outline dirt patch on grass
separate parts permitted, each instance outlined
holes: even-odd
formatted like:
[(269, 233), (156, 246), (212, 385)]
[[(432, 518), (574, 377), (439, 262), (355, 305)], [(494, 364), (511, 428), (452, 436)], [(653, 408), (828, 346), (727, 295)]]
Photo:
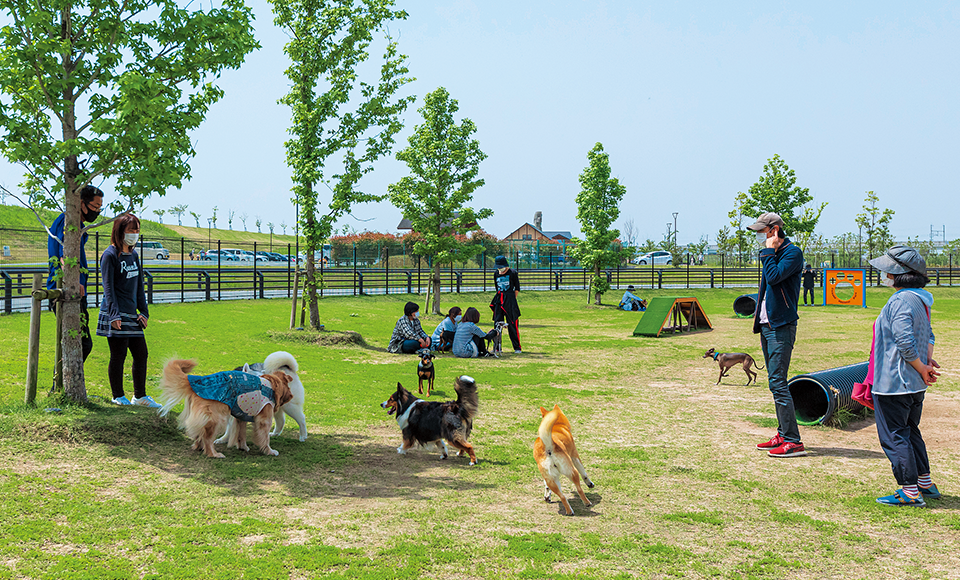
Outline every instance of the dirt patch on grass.
[(352, 331), (337, 331), (333, 330), (313, 331), (300, 331), (268, 331), (268, 336), (275, 340), (302, 343), (308, 343), (323, 346), (348, 346), (352, 345), (370, 348), (375, 348), (368, 345), (360, 333)]

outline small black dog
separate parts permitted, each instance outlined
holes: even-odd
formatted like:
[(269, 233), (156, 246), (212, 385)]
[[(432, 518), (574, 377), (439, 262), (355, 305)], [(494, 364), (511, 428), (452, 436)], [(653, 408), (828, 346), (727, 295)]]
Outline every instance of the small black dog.
[(499, 358), (499, 355), (502, 354), (502, 336), (503, 332), (507, 327), (507, 323), (503, 321), (496, 321), (494, 327), (494, 331), (495, 333), (492, 338), (492, 345), (489, 352), (495, 357)]
[(434, 384), (435, 374), (435, 368), (432, 360), (436, 356), (428, 349), (424, 348), (417, 351), (417, 354), (421, 359), (418, 365), (419, 394), (424, 394), (424, 381), (427, 380), (427, 388), (425, 396), (429, 397)]

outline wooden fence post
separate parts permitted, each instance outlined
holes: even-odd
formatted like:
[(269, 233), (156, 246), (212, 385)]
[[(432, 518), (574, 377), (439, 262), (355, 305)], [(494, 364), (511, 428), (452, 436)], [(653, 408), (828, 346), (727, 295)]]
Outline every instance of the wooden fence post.
[(42, 274), (33, 274), (32, 297), (28, 346), (26, 382), (24, 402), (28, 405), (33, 406), (36, 398), (39, 360), (40, 316), (43, 302), (35, 295), (41, 290)]

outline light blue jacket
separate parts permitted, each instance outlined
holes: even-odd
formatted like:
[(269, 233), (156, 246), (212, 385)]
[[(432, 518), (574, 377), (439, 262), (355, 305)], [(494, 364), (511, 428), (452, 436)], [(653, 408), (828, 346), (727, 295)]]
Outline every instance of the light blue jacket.
[(917, 359), (928, 364), (928, 344), (934, 344), (935, 339), (927, 311), (933, 304), (933, 297), (928, 291), (921, 289), (900, 289), (890, 298), (878, 317), (875, 325), (873, 395), (901, 395), (922, 392), (927, 388), (921, 376), (909, 363)]

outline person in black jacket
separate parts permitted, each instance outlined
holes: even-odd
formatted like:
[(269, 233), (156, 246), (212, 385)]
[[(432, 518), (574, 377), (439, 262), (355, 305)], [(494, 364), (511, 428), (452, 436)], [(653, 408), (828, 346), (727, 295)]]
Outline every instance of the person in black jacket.
[(815, 295), (814, 291), (817, 274), (815, 270), (808, 264), (806, 264), (802, 273), (802, 283), (804, 292), (803, 293), (804, 305), (807, 305), (807, 295), (810, 294), (810, 303), (811, 305), (815, 304)]
[(520, 287), (518, 276), (516, 271), (509, 267), (507, 260), (504, 256), (497, 256), (494, 263), (497, 268), (494, 274), (494, 284), (497, 291), (491, 302), (490, 306), (493, 311), (493, 322), (505, 321), (514, 352), (519, 355), (522, 351), (519, 333), (518, 320), (521, 315), (517, 300)]
[[(146, 394), (147, 348), (144, 333), (149, 317), (148, 307), (145, 295), (141, 264), (135, 247), (139, 238), (140, 220), (132, 214), (125, 214), (114, 220), (111, 243), (102, 255), (100, 263), (104, 292), (100, 307), (96, 334), (107, 338), (110, 354), (108, 366), (108, 376), (114, 403), (120, 405), (139, 405), (156, 408), (161, 406)], [(123, 376), (125, 359), (128, 349), (133, 357), (132, 374), (135, 398), (131, 401), (124, 395)]]

